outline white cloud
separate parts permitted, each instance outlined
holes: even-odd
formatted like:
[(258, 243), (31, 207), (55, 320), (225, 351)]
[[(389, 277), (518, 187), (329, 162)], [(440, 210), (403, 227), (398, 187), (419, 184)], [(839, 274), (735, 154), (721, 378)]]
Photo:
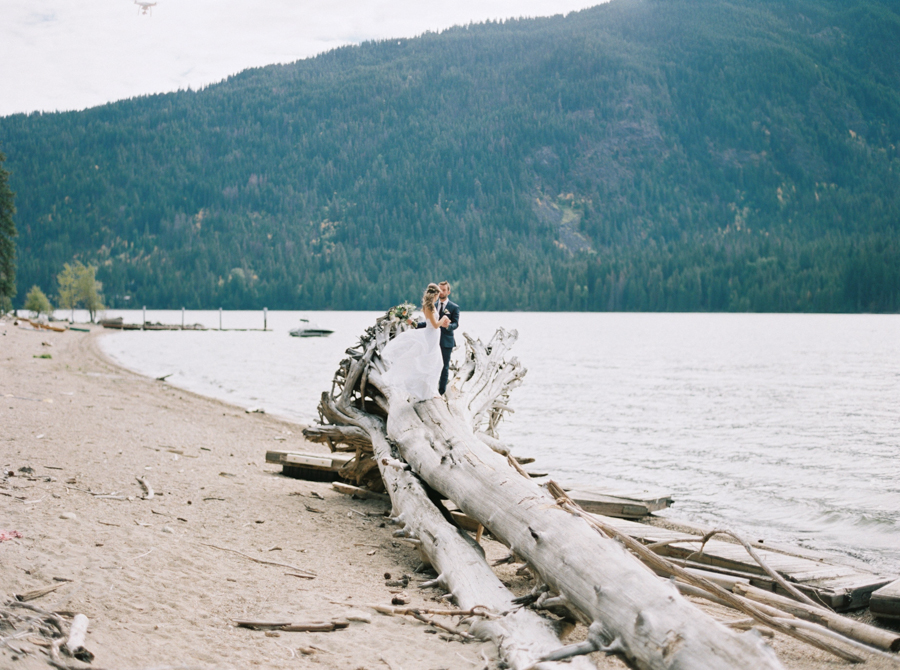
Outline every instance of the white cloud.
[(342, 45), (392, 37), (412, 37), (426, 31), (490, 19), (561, 14), (598, 4), (598, 0), (319, 0), (159, 0), (146, 16), (129, 0), (0, 0), (0, 38), (6, 62), (0, 72), (0, 116), (20, 112), (81, 109), (128, 97), (207, 85), (250, 67), (295, 61)]

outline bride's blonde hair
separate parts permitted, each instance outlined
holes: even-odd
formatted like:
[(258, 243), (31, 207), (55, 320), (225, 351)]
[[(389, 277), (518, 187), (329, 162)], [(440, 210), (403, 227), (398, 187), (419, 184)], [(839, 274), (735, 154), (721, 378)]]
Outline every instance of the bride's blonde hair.
[(439, 295), (440, 289), (438, 285), (434, 283), (429, 283), (425, 290), (422, 301), (422, 311), (432, 312), (434, 308), (434, 298)]

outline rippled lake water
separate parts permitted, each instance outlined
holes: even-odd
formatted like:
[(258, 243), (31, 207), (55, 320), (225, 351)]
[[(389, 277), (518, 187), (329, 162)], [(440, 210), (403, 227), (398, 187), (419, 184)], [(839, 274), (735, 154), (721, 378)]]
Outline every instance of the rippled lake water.
[[(501, 428), (501, 437), (514, 446), (517, 454), (536, 457), (535, 469), (549, 472), (562, 481), (593, 487), (663, 489), (672, 493), (677, 504), (664, 515), (711, 526), (726, 526), (757, 539), (786, 542), (836, 553), (884, 573), (900, 574), (900, 315), (863, 315), (462, 313), (460, 330), (487, 340), (497, 326), (517, 329), (520, 337), (513, 352), (529, 370), (524, 385), (511, 396), (515, 411)], [(102, 349), (120, 364), (153, 377), (171, 373), (168, 383), (247, 407), (253, 406), (304, 423), (315, 420), (318, 397), (327, 388), (344, 351), (377, 316), (375, 312), (268, 312), (269, 332), (120, 332), (102, 337)], [(302, 339), (287, 336), (302, 315), (336, 331), (328, 338)], [(223, 312), (223, 328), (262, 328), (262, 312)], [(187, 320), (218, 328), (219, 312), (187, 312)], [(180, 324), (181, 312), (147, 312), (148, 320)], [(140, 322), (141, 312), (120, 312), (127, 322)]]

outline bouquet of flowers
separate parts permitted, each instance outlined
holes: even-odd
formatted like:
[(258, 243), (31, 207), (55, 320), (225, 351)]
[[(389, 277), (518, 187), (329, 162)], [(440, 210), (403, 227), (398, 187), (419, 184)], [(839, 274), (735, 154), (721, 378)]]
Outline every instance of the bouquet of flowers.
[(388, 317), (403, 322), (409, 319), (411, 319), (414, 311), (416, 309), (414, 305), (407, 303), (402, 303), (393, 307), (388, 310)]

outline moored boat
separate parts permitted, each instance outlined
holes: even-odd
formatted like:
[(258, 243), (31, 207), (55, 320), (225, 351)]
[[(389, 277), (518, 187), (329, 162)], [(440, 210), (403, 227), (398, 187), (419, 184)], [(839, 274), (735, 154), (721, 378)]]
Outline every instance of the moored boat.
[(297, 327), (289, 331), (290, 335), (294, 337), (325, 337), (333, 333), (333, 330), (326, 329), (317, 324), (306, 319), (300, 319), (300, 325)]

